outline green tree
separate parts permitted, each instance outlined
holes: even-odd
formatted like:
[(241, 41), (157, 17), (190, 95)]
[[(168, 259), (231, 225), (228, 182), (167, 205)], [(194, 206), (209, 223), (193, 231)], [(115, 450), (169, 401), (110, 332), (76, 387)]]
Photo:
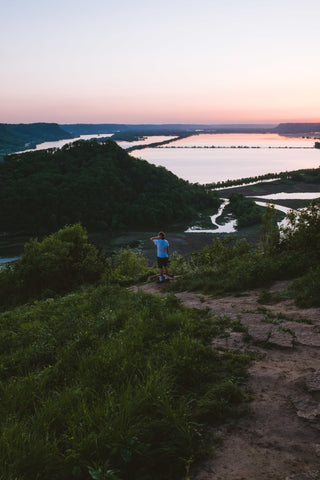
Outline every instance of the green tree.
[(300, 211), (291, 211), (287, 216), (288, 223), (281, 230), (282, 239), (281, 243), (283, 248), (294, 250), (297, 252), (302, 252), (319, 257), (320, 253), (320, 200), (312, 200), (308, 207), (303, 209)]
[(91, 231), (98, 231), (141, 226), (156, 227), (196, 216), (199, 211), (208, 208), (216, 210), (221, 202), (217, 195), (204, 186), (193, 184), (180, 179), (162, 167), (158, 167), (132, 157), (115, 143), (110, 140), (101, 145), (94, 141), (87, 142), (79, 141), (65, 146), (61, 149), (31, 152), (7, 157), (0, 165), (0, 222), (2, 231), (13, 232), (22, 232), (33, 235), (50, 233), (65, 225), (79, 222)]
[(266, 212), (262, 215), (262, 219), (260, 243), (262, 249), (265, 254), (269, 254), (273, 252), (279, 244), (280, 235), (278, 226), (275, 219), (276, 214), (276, 210), (274, 204), (267, 204), (265, 211)]
[(48, 296), (68, 291), (82, 284), (91, 283), (98, 280), (101, 276), (105, 267), (104, 261), (97, 249), (88, 242), (87, 232), (79, 223), (72, 226), (68, 226), (49, 236), (41, 242), (37, 239), (32, 239), (25, 244), (24, 251), (21, 258), (0, 272), (0, 297), (2, 305), (8, 305), (25, 301), (29, 299)]

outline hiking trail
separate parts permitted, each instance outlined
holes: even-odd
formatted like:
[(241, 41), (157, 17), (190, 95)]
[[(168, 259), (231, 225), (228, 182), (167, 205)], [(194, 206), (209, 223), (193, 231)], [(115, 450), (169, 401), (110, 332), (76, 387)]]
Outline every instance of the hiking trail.
[[(234, 425), (224, 425), (214, 432), (222, 440), (211, 458), (199, 465), (191, 476), (191, 480), (320, 480), (320, 308), (299, 309), (292, 300), (281, 300), (274, 303), (261, 305), (258, 301), (262, 289), (249, 290), (238, 297), (230, 296), (214, 299), (207, 295), (184, 292), (175, 294), (185, 306), (193, 308), (210, 308), (214, 314), (239, 319), (241, 323), (247, 327), (247, 334), (242, 332), (229, 332), (229, 336), (222, 338), (214, 338), (211, 345), (215, 348), (224, 348), (259, 352), (259, 359), (253, 362), (249, 370), (247, 386), (253, 394), (253, 399), (249, 404), (249, 414), (241, 418)], [(166, 295), (162, 286), (154, 282), (142, 285), (133, 289), (157, 295)], [(289, 282), (275, 282), (270, 289), (271, 298), (280, 299), (279, 294), (287, 289)]]

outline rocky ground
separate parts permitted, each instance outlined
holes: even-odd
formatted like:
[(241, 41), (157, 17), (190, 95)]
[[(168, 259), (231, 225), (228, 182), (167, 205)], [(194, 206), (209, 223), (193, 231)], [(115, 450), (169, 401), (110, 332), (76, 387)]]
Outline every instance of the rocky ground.
[[(224, 426), (215, 434), (221, 437), (221, 446), (215, 449), (213, 457), (198, 467), (191, 477), (194, 480), (320, 480), (320, 309), (298, 309), (291, 300), (280, 300), (288, 286), (287, 282), (277, 282), (268, 293), (268, 304), (261, 305), (261, 290), (248, 291), (243, 296), (214, 299), (207, 296), (186, 292), (176, 294), (186, 306), (198, 308), (208, 307), (218, 315), (227, 315), (240, 320), (247, 328), (247, 333), (230, 332), (229, 337), (214, 339), (213, 346), (217, 348), (249, 349), (259, 353), (259, 359), (254, 362), (249, 371), (248, 388), (253, 392), (253, 399), (250, 403), (250, 414), (242, 418), (234, 426)], [(163, 287), (151, 281), (140, 288), (149, 293), (164, 294)]]

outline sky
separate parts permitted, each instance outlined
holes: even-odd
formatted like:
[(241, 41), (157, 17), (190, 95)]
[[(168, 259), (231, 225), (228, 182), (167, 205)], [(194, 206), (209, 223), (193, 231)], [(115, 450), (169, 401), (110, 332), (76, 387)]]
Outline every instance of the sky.
[(320, 30), (319, 26), (320, 10), (319, 0), (149, 0), (0, 0), (1, 23), (0, 34), (0, 123), (54, 122), (62, 123), (251, 123), (320, 122), (320, 64), (319, 60)]

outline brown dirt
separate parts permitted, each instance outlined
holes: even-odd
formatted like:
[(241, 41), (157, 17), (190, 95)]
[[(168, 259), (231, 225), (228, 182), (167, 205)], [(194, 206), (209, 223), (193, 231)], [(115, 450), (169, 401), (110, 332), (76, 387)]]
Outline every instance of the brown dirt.
[[(261, 305), (258, 301), (261, 290), (253, 290), (240, 297), (226, 297), (219, 299), (213, 299), (207, 296), (186, 292), (178, 293), (177, 297), (187, 306), (195, 308), (209, 307), (216, 315), (227, 315), (240, 320), (248, 328), (248, 334), (233, 332), (226, 338), (214, 339), (213, 348), (249, 349), (260, 353), (259, 357), (249, 369), (249, 377), (247, 387), (253, 392), (253, 399), (250, 404), (250, 414), (242, 418), (231, 428), (226, 425), (213, 433), (221, 438), (221, 445), (215, 449), (212, 457), (197, 467), (191, 476), (192, 480), (320, 480), (320, 309), (298, 309), (291, 300), (280, 301), (271, 305)], [(153, 282), (138, 288), (149, 293), (166, 294), (162, 286)], [(287, 282), (276, 282), (270, 292), (276, 294), (287, 289)]]

